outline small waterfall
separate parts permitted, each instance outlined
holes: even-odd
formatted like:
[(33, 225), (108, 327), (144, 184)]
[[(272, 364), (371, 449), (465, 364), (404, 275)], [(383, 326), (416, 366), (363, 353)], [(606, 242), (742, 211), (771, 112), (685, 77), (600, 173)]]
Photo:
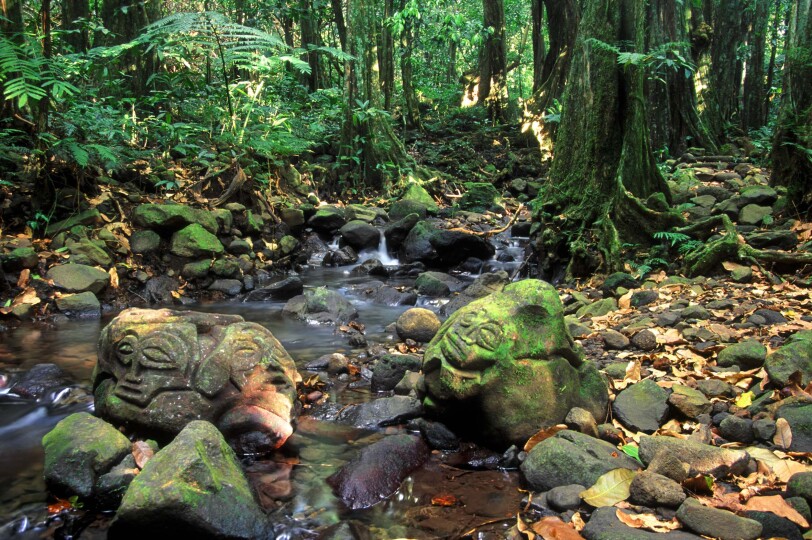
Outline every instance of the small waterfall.
[(398, 259), (390, 256), (389, 254), (385, 236), (381, 230), (380, 233), (380, 238), (377, 250), (365, 250), (361, 255), (361, 260), (377, 259), (385, 266), (397, 266), (400, 264)]

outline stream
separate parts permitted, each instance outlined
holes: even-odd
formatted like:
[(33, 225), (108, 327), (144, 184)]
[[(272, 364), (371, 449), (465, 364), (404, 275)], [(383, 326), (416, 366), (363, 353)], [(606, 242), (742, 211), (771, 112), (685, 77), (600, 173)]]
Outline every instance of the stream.
[[(289, 442), (278, 454), (259, 460), (244, 460), (246, 473), (263, 507), (273, 516), (276, 538), (421, 538), (458, 537), (470, 533), (475, 538), (502, 538), (504, 530), (514, 524), (521, 498), (517, 472), (497, 469), (475, 470), (464, 464), (481, 457), (482, 449), (469, 449), (450, 456), (434, 451), (428, 463), (405, 480), (397, 494), (367, 510), (349, 511), (334, 495), (324, 480), (365, 446), (406, 428), (389, 428), (384, 431), (367, 431), (320, 419), (317, 409), (304, 411)], [(0, 333), (0, 538), (105, 538), (112, 516), (81, 510), (48, 514), (49, 501), (42, 475), (43, 465), (42, 436), (64, 417), (77, 411), (93, 411), (90, 378), (96, 359), (96, 345), (100, 331), (115, 314), (108, 314), (101, 320), (69, 320), (47, 326), (25, 326)], [(210, 312), (238, 314), (271, 330), (302, 369), (305, 365), (325, 354), (341, 352), (362, 368), (360, 381), (332, 379), (326, 408), (333, 409), (373, 398), (363, 366), (369, 361), (367, 351), (351, 349), (344, 335), (331, 326), (311, 325), (282, 316), (283, 301), (205, 303), (182, 308)], [(410, 306), (392, 306), (370, 303), (359, 296), (352, 287), (377, 278), (349, 274), (353, 266), (337, 267), (308, 266), (299, 274), (307, 287), (326, 286), (340, 292), (356, 306), (370, 347), (393, 347), (399, 339), (385, 328)], [(20, 398), (8, 392), (9, 385), (39, 364), (54, 363), (71, 378), (56, 391), (47, 392), (37, 398)], [(510, 274), (519, 266), (523, 250), (522, 241), (503, 236), (493, 239), (498, 247), (493, 261), (486, 262), (486, 270), (504, 269)], [(362, 254), (361, 261), (374, 256), (388, 266), (397, 264), (382, 247), (376, 252)], [(443, 301), (419, 297), (417, 305), (438, 311)], [(386, 281), (391, 285), (412, 285), (413, 278)], [(471, 282), (475, 276), (462, 274), (457, 277)]]

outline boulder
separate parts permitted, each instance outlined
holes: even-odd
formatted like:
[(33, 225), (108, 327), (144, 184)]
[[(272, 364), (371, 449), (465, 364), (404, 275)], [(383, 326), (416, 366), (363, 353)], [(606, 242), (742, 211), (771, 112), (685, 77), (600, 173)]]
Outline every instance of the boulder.
[(413, 214), (417, 216), (417, 220), (421, 220), (426, 218), (429, 212), (427, 206), (421, 202), (409, 200), (398, 200), (392, 204), (388, 212), (391, 220), (397, 221), (401, 221)]
[(142, 204), (135, 208), (133, 215), (133, 223), (140, 227), (162, 231), (176, 231), (196, 223), (211, 234), (217, 233), (219, 225), (214, 214), (210, 211), (195, 209), (184, 205), (174, 204)]
[(130, 238), (130, 246), (133, 253), (138, 254), (144, 254), (156, 252), (160, 246), (161, 237), (154, 231), (147, 229), (133, 232)]
[(490, 259), (495, 252), (495, 248), (484, 238), (461, 230), (455, 230), (439, 229), (427, 222), (418, 222), (410, 231), (400, 248), (399, 257), (405, 263), (420, 261), (428, 265), (443, 268), (448, 268), (460, 263), (471, 257), (484, 260)]
[(345, 207), (345, 216), (349, 221), (358, 220), (362, 221), (366, 223), (371, 223), (378, 218), (386, 219), (386, 212), (379, 208), (375, 207), (369, 207), (359, 204), (350, 204)]
[(749, 204), (740, 209), (738, 220), (739, 224), (746, 225), (760, 225), (763, 221), (765, 217), (772, 215), (773, 211), (771, 207), (761, 206), (754, 204)]
[(81, 238), (78, 240), (69, 239), (65, 245), (71, 255), (71, 261), (75, 263), (92, 265), (107, 266), (112, 265), (112, 259), (105, 249), (92, 240), (85, 238)]
[(469, 285), (458, 294), (452, 297), (449, 302), (443, 305), (440, 310), (441, 314), (448, 316), (475, 300), (503, 290), (505, 286), (510, 283), (510, 278), (506, 271), (495, 271), (481, 274)]
[(293, 432), (293, 422), (298, 404), (295, 387), (300, 378), (289, 355), (269, 330), (255, 323), (247, 323), (240, 316), (165, 310), (127, 309), (102, 330), (99, 342), (99, 361), (92, 378), (97, 413), (104, 418), (161, 439), (168, 439), (177, 434), (192, 420), (203, 419), (215, 422), (239, 453), (261, 453), (280, 447)]
[(699, 534), (716, 538), (720, 540), (755, 540), (760, 537), (762, 530), (762, 525), (754, 520), (738, 516), (729, 511), (705, 506), (692, 498), (687, 498), (679, 508), (676, 515), (677, 519), (688, 529)]
[(664, 422), (668, 414), (668, 393), (650, 379), (646, 379), (627, 387), (618, 394), (612, 406), (615, 417), (625, 426), (630, 429), (647, 433), (651, 433), (657, 430)]
[(463, 195), (459, 202), (460, 208), (479, 212), (490, 210), (494, 206), (499, 204), (501, 200), (500, 194), (492, 184), (487, 182), (465, 182)]
[(359, 313), (356, 308), (338, 292), (322, 287), (306, 290), (304, 294), (291, 298), (282, 309), (283, 314), (297, 319), (322, 324), (345, 324), (357, 318)]
[(418, 203), (424, 206), (429, 213), (434, 214), (438, 211), (438, 206), (430, 194), (421, 186), (415, 182), (409, 182), (400, 198), (401, 201), (409, 201)]
[(251, 302), (273, 300), (288, 300), (303, 293), (304, 288), (302, 280), (298, 277), (292, 276), (271, 284), (265, 287), (252, 291), (246, 296), (245, 301)]
[(223, 254), (224, 248), (216, 236), (210, 232), (200, 224), (194, 223), (178, 231), (173, 234), (170, 243), (169, 250), (171, 254), (181, 257), (196, 258), (200, 257)]
[(423, 296), (436, 297), (446, 297), (452, 292), (456, 292), (463, 288), (463, 282), (456, 278), (443, 272), (429, 271), (419, 275), (415, 281), (415, 287), (418, 293)]
[(653, 472), (643, 471), (635, 476), (630, 485), (630, 500), (634, 503), (649, 507), (658, 507), (662, 506), (675, 508), (681, 505), (686, 496), (681, 485), (675, 481), (665, 476)]
[(544, 491), (560, 486), (575, 484), (592, 486), (601, 475), (618, 468), (623, 468), (635, 471), (640, 468), (640, 464), (628, 456), (618, 451), (617, 446), (574, 431), (564, 430), (539, 443), (531, 449), (520, 468), (529, 486), (535, 491)]
[(421, 416), (424, 411), (420, 401), (412, 397), (398, 395), (385, 398), (380, 398), (367, 402), (351, 405), (343, 409), (339, 414), (336, 421), (342, 424), (363, 428), (371, 429), (401, 423), (407, 420)]
[(348, 222), (340, 228), (339, 232), (343, 240), (349, 245), (358, 251), (369, 249), (377, 248), (380, 242), (380, 233), (377, 228), (364, 221), (358, 220), (353, 220)]
[(404, 434), (387, 437), (361, 450), (358, 455), (326, 480), (344, 503), (353, 510), (370, 507), (384, 500), (397, 491), (402, 481), (427, 460), (429, 454), (427, 446), (420, 437)]
[(781, 387), (788, 385), (794, 377), (799, 377), (800, 386), (804, 387), (812, 381), (812, 331), (800, 331), (791, 336), (785, 343), (765, 359), (764, 366), (771, 382), (775, 385)]
[(749, 340), (736, 343), (728, 346), (718, 353), (717, 358), (717, 366), (724, 367), (738, 366), (743, 369), (754, 369), (762, 366), (767, 354), (767, 350), (765, 346), (759, 342), (754, 340)]
[(77, 495), (82, 499), (94, 497), (97, 478), (108, 472), (130, 452), (131, 443), (125, 436), (110, 424), (88, 413), (83, 412), (73, 414), (63, 419), (49, 432), (43, 438), (45, 461), (44, 477), (50, 489), (56, 494), (66, 497)]
[(606, 383), (593, 364), (584, 360), (568, 332), (560, 299), (554, 287), (540, 280), (525, 280), (505, 286), (504, 290), (472, 302), (449, 317), (426, 349), (423, 366), (426, 385), (425, 406), (454, 430), (496, 447), (506, 447), (512, 444), (521, 445), (540, 428), (561, 423), (573, 407), (585, 408), (596, 418), (605, 419), (608, 397)]
[(89, 291), (83, 293), (63, 295), (56, 299), (56, 305), (60, 312), (64, 313), (69, 316), (84, 318), (99, 318), (101, 315), (101, 305), (96, 295)]
[(420, 369), (421, 361), (419, 357), (411, 355), (389, 354), (385, 354), (377, 361), (372, 370), (371, 386), (373, 391), (386, 391), (393, 390), (397, 384), (401, 381), (407, 371), (411, 371), (415, 372)]
[(66, 386), (70, 386), (73, 382), (66, 372), (56, 365), (51, 363), (43, 363), (35, 365), (29, 370), (19, 375), (19, 378), (11, 378), (6, 389), (9, 394), (18, 396), (27, 399), (38, 400), (43, 397), (51, 390), (61, 388)]
[(18, 247), (7, 253), (0, 254), (0, 265), (5, 272), (14, 272), (19, 271), (25, 268), (35, 268), (39, 262), (39, 258), (34, 248), (30, 247)]
[(255, 500), (235, 454), (214, 425), (204, 421), (193, 421), (171, 443), (152, 457), (132, 482), (123, 499), (110, 532), (111, 537), (138, 538), (194, 537), (232, 539), (265, 538), (270, 531), (270, 522)]
[(309, 218), (308, 225), (317, 231), (332, 234), (339, 230), (346, 222), (343, 209), (335, 206), (323, 206), (318, 208), (315, 214)]
[(745, 451), (715, 447), (691, 440), (662, 436), (640, 437), (639, 448), (640, 459), (648, 466), (655, 458), (664, 459), (658, 455), (661, 451), (666, 455), (671, 455), (681, 462), (689, 466), (689, 475), (694, 476), (700, 474), (721, 478), (729, 474), (739, 474), (743, 472), (750, 460), (750, 456)]
[(411, 230), (421, 219), (417, 213), (410, 213), (398, 220), (386, 226), (384, 230), (384, 236), (386, 240), (388, 248), (392, 250), (398, 250)]
[(417, 342), (426, 343), (430, 341), (436, 334), (440, 327), (440, 321), (436, 314), (430, 310), (423, 308), (411, 308), (400, 315), (396, 322), (396, 331), (401, 340), (405, 341), (411, 339)]
[(52, 280), (56, 288), (73, 293), (78, 293), (89, 291), (95, 294), (101, 293), (110, 281), (110, 277), (108, 273), (104, 271), (90, 266), (78, 264), (55, 265), (47, 272), (46, 278)]
[(668, 399), (668, 403), (686, 417), (690, 419), (695, 419), (700, 415), (710, 413), (712, 407), (711, 403), (701, 391), (684, 385), (676, 384), (672, 386), (672, 392)]

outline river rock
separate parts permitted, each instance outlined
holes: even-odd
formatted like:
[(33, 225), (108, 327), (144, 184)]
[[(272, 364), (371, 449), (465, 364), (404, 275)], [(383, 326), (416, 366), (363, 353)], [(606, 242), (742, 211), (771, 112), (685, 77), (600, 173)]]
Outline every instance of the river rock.
[(410, 182), (406, 187), (400, 198), (401, 201), (410, 201), (420, 203), (426, 208), (429, 213), (434, 214), (439, 210), (437, 204), (429, 193), (421, 186), (415, 182)]
[(243, 286), (241, 281), (237, 279), (217, 279), (209, 285), (208, 290), (213, 291), (221, 292), (229, 296), (238, 296), (242, 291)]
[(574, 431), (564, 430), (534, 446), (520, 467), (529, 486), (536, 491), (545, 491), (555, 487), (576, 484), (592, 486), (600, 476), (614, 469), (623, 468), (635, 471), (640, 468), (640, 464), (628, 456), (618, 451), (616, 446), (606, 442)]
[(303, 210), (299, 208), (282, 208), (280, 211), (280, 220), (289, 227), (291, 231), (296, 231), (298, 232), (305, 223), (305, 218)]
[(787, 482), (787, 495), (790, 497), (800, 497), (806, 500), (808, 504), (812, 505), (812, 472), (799, 472), (792, 475)]
[(30, 370), (23, 373), (16, 379), (12, 379), (7, 388), (9, 394), (29, 399), (37, 400), (45, 396), (48, 391), (69, 385), (73, 382), (67, 374), (61, 368), (54, 364), (50, 363), (44, 363), (33, 366)]
[(73, 293), (78, 293), (89, 291), (95, 294), (101, 293), (110, 281), (110, 276), (104, 271), (90, 266), (78, 264), (55, 265), (46, 273), (46, 278), (52, 280), (56, 288)]
[(748, 518), (759, 522), (762, 526), (761, 537), (770, 539), (777, 538), (784, 540), (804, 540), (798, 526), (788, 519), (779, 516), (774, 513), (766, 511), (746, 511), (742, 513), (742, 517)]
[(377, 218), (381, 218), (383, 220), (387, 220), (387, 215), (385, 211), (377, 207), (370, 207), (359, 204), (350, 204), (345, 207), (345, 216), (348, 221), (359, 220), (368, 223), (374, 222)]
[(416, 213), (411, 213), (384, 227), (384, 234), (388, 248), (392, 250), (398, 250), (413, 227), (420, 221), (421, 217)]
[(672, 386), (672, 392), (668, 399), (668, 403), (689, 419), (695, 419), (700, 415), (707, 414), (711, 411), (712, 405), (702, 392), (696, 389), (683, 385), (677, 385)]
[(344, 266), (354, 264), (358, 261), (359, 257), (356, 251), (350, 246), (344, 246), (337, 250), (328, 252), (324, 257), (321, 265), (328, 266)]
[(371, 386), (373, 391), (386, 391), (393, 390), (403, 377), (407, 371), (419, 371), (422, 362), (420, 358), (412, 355), (386, 354), (379, 359), (374, 366), (372, 372)]
[(176, 231), (193, 224), (197, 224), (210, 233), (215, 234), (218, 230), (218, 224), (215, 216), (212, 212), (192, 208), (184, 205), (174, 204), (142, 204), (135, 208), (133, 215), (133, 223), (139, 227), (167, 231)]
[(656, 533), (630, 527), (619, 520), (616, 513), (618, 510), (614, 507), (602, 507), (594, 510), (590, 519), (581, 533), (586, 540), (699, 540), (700, 537), (684, 531), (673, 531), (666, 533)]
[(739, 192), (739, 197), (743, 204), (750, 204), (770, 206), (776, 202), (778, 198), (778, 195), (775, 189), (766, 185), (755, 185), (746, 187)]
[(380, 242), (380, 233), (377, 228), (364, 221), (358, 220), (354, 220), (348, 222), (340, 228), (339, 232), (343, 240), (357, 251), (361, 251), (367, 249), (377, 248)]
[(627, 348), (631, 341), (623, 334), (614, 330), (610, 329), (600, 333), (604, 343), (604, 347), (608, 350), (621, 350)]
[(807, 403), (805, 404), (793, 404), (785, 405), (778, 409), (777, 418), (784, 418), (789, 424), (792, 434), (792, 441), (789, 450), (796, 452), (812, 452), (812, 404)]
[(359, 313), (356, 308), (338, 292), (322, 287), (306, 290), (303, 295), (296, 296), (288, 301), (283, 308), (282, 313), (293, 318), (321, 324), (345, 324), (357, 318)]
[(172, 254), (180, 257), (195, 258), (214, 255), (218, 255), (224, 253), (224, 248), (216, 236), (207, 230), (200, 224), (194, 223), (173, 234), (170, 243), (169, 250)]
[(436, 334), (440, 326), (440, 321), (435, 313), (425, 308), (411, 308), (400, 315), (396, 322), (396, 331), (401, 340), (411, 339), (418, 342), (425, 343), (429, 342)]
[(630, 500), (634, 503), (650, 507), (657, 507), (662, 506), (675, 508), (681, 505), (686, 496), (680, 484), (668, 477), (653, 472), (643, 471), (636, 475), (632, 481), (630, 487)]
[(63, 419), (49, 432), (43, 438), (45, 461), (44, 477), (51, 490), (58, 495), (65, 496), (77, 495), (82, 498), (92, 498), (98, 477), (108, 472), (130, 452), (131, 444), (127, 437), (103, 420), (95, 417), (88, 413), (83, 412), (73, 414)]
[(617, 272), (607, 276), (600, 288), (604, 295), (605, 296), (612, 296), (616, 294), (616, 290), (621, 287), (629, 290), (639, 288), (641, 285), (640, 281), (629, 274), (624, 272)]
[(56, 299), (56, 307), (63, 313), (69, 316), (83, 318), (99, 318), (101, 315), (101, 308), (99, 300), (94, 293), (88, 291), (83, 293), (63, 295)]
[(339, 230), (346, 222), (343, 209), (333, 206), (323, 206), (318, 208), (315, 214), (309, 218), (308, 225), (317, 231), (332, 234)]
[(428, 265), (443, 268), (448, 268), (458, 264), (471, 257), (483, 260), (489, 260), (495, 252), (495, 248), (485, 238), (460, 230), (439, 229), (427, 222), (423, 221), (416, 224), (411, 230), (401, 246), (399, 253), (400, 260), (406, 263), (420, 261)]
[(718, 353), (717, 358), (717, 365), (721, 367), (730, 367), (734, 365), (746, 370), (757, 368), (762, 366), (767, 354), (767, 350), (765, 346), (759, 342), (754, 340), (749, 340), (736, 343), (728, 346)]
[(501, 202), (501, 198), (500, 194), (494, 186), (488, 182), (466, 182), (463, 184), (465, 189), (462, 197), (459, 202), (460, 208), (473, 211), (480, 212), (491, 210), (493, 206), (497, 205)]
[(764, 362), (764, 366), (771, 382), (779, 388), (790, 384), (791, 380), (796, 373), (800, 375), (800, 384), (803, 388), (812, 381), (812, 331), (802, 331), (794, 334), (780, 347), (768, 356)]
[(155, 252), (160, 248), (161, 237), (155, 232), (148, 229), (133, 232), (130, 238), (130, 246), (133, 253), (138, 254), (146, 254)]
[(738, 220), (739, 224), (744, 225), (758, 225), (762, 223), (765, 217), (772, 215), (773, 211), (771, 207), (757, 205), (755, 204), (747, 204), (746, 206), (742, 207), (739, 213)]
[(386, 499), (396, 491), (405, 478), (424, 463), (428, 457), (428, 448), (420, 437), (404, 434), (400, 434), (387, 437), (361, 450), (358, 455), (326, 480), (345, 504), (353, 510), (370, 507)]
[(645, 379), (637, 383), (629, 386), (618, 394), (612, 406), (615, 417), (625, 426), (630, 429), (647, 433), (651, 433), (657, 430), (664, 422), (668, 413), (668, 396), (667, 392), (650, 379)]
[(103, 266), (108, 266), (112, 264), (112, 259), (105, 249), (93, 241), (87, 238), (81, 238), (77, 240), (70, 239), (66, 241), (65, 246), (71, 254), (71, 261), (78, 264), (83, 264)]
[(292, 433), (297, 402), (295, 386), (300, 379), (292, 359), (271, 332), (258, 324), (245, 322), (240, 316), (165, 310), (128, 309), (124, 311), (103, 330), (99, 342), (99, 361), (92, 378), (97, 413), (104, 418), (157, 437), (167, 439), (178, 433), (192, 420), (203, 419), (213, 421), (239, 453), (262, 453), (281, 446)]
[(566, 328), (561, 301), (553, 286), (538, 280), (524, 280), (507, 286), (502, 291), (472, 302), (449, 317), (426, 349), (423, 366), (426, 386), (425, 405), (453, 429), (495, 446), (521, 445), (540, 428), (561, 423), (573, 407), (585, 408), (596, 418), (605, 419), (608, 397), (606, 383), (591, 362), (585, 361)]
[(389, 213), (390, 219), (398, 221), (402, 220), (413, 214), (417, 216), (419, 220), (425, 219), (429, 213), (426, 205), (417, 201), (405, 200), (397, 200), (390, 206)]
[(475, 300), (503, 290), (505, 286), (510, 283), (510, 278), (506, 271), (481, 273), (475, 280), (458, 294), (454, 296), (445, 304), (440, 309), (441, 314), (448, 316)]
[(261, 288), (253, 290), (246, 296), (245, 301), (252, 302), (272, 300), (287, 300), (303, 293), (304, 287), (302, 280), (296, 276), (291, 276)]
[(7, 253), (0, 254), (0, 266), (7, 272), (14, 272), (19, 271), (25, 268), (33, 268), (37, 266), (39, 261), (39, 257), (33, 247), (18, 247)]
[(152, 457), (132, 482), (123, 499), (110, 532), (111, 538), (188, 537), (235, 539), (264, 538), (270, 531), (268, 518), (255, 501), (247, 480), (234, 453), (215, 426), (205, 421), (194, 421), (179, 433), (176, 439)]
[(773, 230), (755, 233), (748, 235), (746, 239), (748, 244), (758, 249), (769, 249), (790, 250), (795, 248), (798, 243), (798, 236), (793, 230)]
[(101, 215), (98, 209), (93, 208), (71, 216), (61, 221), (50, 223), (46, 226), (45, 233), (46, 237), (52, 237), (57, 235), (61, 232), (68, 231), (78, 225), (83, 225), (88, 226), (98, 224), (102, 222)]
[(447, 296), (452, 292), (456, 292), (460, 290), (464, 287), (464, 283), (460, 280), (448, 274), (441, 272), (429, 271), (419, 275), (415, 282), (415, 287), (419, 295), (434, 297), (443, 297)]
[(695, 499), (687, 498), (678, 509), (676, 516), (688, 529), (702, 535), (709, 536), (723, 540), (756, 540), (761, 535), (762, 529), (761, 524), (754, 520), (737, 516), (730, 511), (704, 506)]
[(424, 411), (420, 401), (412, 397), (398, 395), (385, 398), (379, 398), (371, 401), (348, 406), (340, 412), (336, 420), (340, 423), (361, 428), (376, 428), (396, 424), (422, 415)]
[(721, 436), (730, 441), (746, 443), (750, 443), (754, 440), (753, 425), (753, 421), (748, 418), (744, 418), (733, 415), (727, 415), (719, 424), (719, 432)]
[(640, 437), (639, 448), (640, 459), (648, 466), (656, 459), (661, 459), (660, 452), (672, 455), (682, 463), (689, 465), (689, 475), (694, 476), (700, 474), (721, 478), (731, 474), (739, 474), (743, 472), (750, 460), (750, 455), (743, 451), (712, 446), (690, 440), (663, 436)]

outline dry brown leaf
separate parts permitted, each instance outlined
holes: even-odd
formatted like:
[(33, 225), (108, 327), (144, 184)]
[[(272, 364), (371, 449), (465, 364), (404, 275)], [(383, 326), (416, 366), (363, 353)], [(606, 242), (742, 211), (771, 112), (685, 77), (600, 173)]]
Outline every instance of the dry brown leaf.
[(153, 456), (154, 452), (150, 446), (145, 441), (137, 441), (132, 444), (132, 454), (135, 459), (137, 466), (142, 470), (146, 464)]
[(784, 498), (779, 495), (774, 495), (770, 496), (759, 496), (750, 498), (744, 506), (748, 510), (769, 512), (789, 520), (804, 528), (808, 528), (809, 524), (805, 518), (786, 502)]
[(782, 482), (787, 482), (792, 475), (798, 472), (805, 472), (812, 471), (812, 467), (807, 466), (790, 459), (784, 459), (772, 452), (764, 448), (754, 447), (749, 447), (744, 449), (755, 459), (769, 469), (769, 472), (773, 473)]
[(631, 299), (633, 292), (629, 291), (618, 299), (618, 305), (619, 309), (629, 309), (631, 306)]
[(681, 528), (681, 524), (675, 518), (669, 521), (661, 521), (653, 514), (630, 514), (618, 509), (616, 513), (617, 518), (623, 523), (633, 528), (650, 530), (654, 532), (667, 532)]
[(624, 381), (633, 383), (641, 381), (641, 365), (640, 361), (637, 360), (629, 362), (626, 368)]
[(791, 427), (785, 418), (778, 418), (776, 421), (776, 432), (773, 438), (773, 443), (778, 447), (782, 449), (789, 449), (792, 443), (792, 434)]
[(23, 288), (27, 285), (30, 277), (30, 269), (27, 268), (22, 270), (18, 279), (17, 283), (17, 287)]
[(113, 289), (117, 289), (119, 286), (119, 277), (117, 271), (115, 267), (111, 267), (109, 271), (108, 271), (110, 278), (110, 285)]
[(580, 512), (577, 512), (572, 516), (570, 524), (578, 532), (582, 531), (586, 524), (581, 516)]
[(528, 440), (524, 446), (524, 451), (528, 452), (539, 443), (551, 437), (560, 431), (567, 429), (566, 424), (558, 424), (543, 429), (539, 431), (528, 439)]
[(532, 525), (532, 531), (539, 535), (545, 540), (585, 540), (571, 525), (566, 523), (557, 516), (547, 516)]

